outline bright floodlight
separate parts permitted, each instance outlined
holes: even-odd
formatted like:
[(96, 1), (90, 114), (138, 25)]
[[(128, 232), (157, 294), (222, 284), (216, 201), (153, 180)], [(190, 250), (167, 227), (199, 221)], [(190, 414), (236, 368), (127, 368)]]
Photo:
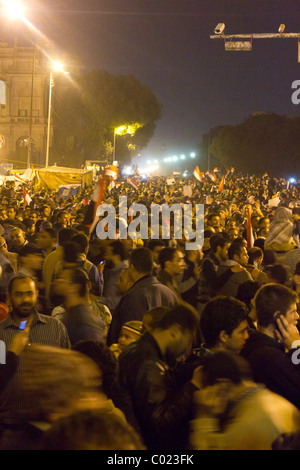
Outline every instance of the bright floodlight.
[(191, 153), (190, 155), (192, 159), (193, 158), (195, 157), (195, 153)]
[(24, 13), (25, 11), (24, 7), (20, 2), (13, 0), (3, 0), (3, 4), (4, 16), (6, 16), (13, 19), (19, 19), (23, 17), (24, 17)]
[(185, 159), (185, 155), (181, 155), (180, 157), (183, 161)]
[(58, 71), (62, 71), (63, 69), (63, 65), (62, 63), (57, 61), (53, 61), (52, 64), (53, 70)]

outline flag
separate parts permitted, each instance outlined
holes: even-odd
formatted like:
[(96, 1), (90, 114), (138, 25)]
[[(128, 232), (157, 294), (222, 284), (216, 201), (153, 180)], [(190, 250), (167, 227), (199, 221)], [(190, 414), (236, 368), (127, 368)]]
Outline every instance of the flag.
[(268, 173), (266, 171), (262, 176), (262, 178), (264, 178), (268, 177)]
[(115, 179), (118, 177), (118, 168), (116, 166), (112, 165), (109, 166), (105, 168), (105, 172), (106, 176), (112, 176), (114, 180)]
[(218, 189), (218, 192), (222, 192), (224, 189), (225, 179), (225, 175), (223, 175), (222, 178), (221, 182)]
[(248, 208), (247, 226), (247, 250), (248, 250), (253, 247), (254, 243), (254, 237), (252, 225), (251, 218), (251, 210), (249, 209)]
[(107, 188), (109, 192), (116, 186), (116, 183), (114, 181), (114, 177), (112, 176), (110, 176), (110, 180), (109, 183), (108, 188)]
[(181, 172), (173, 170), (173, 175), (180, 175), (181, 173)]
[(127, 176), (127, 180), (135, 190), (138, 190), (138, 185), (132, 178), (128, 177)]
[(215, 172), (219, 172), (219, 170), (216, 166), (213, 171), (215, 174)]
[(202, 172), (200, 171), (198, 166), (197, 165), (193, 173), (193, 174), (196, 178), (197, 179), (199, 180), (197, 181), (203, 182), (204, 180), (204, 173), (200, 173)]
[(235, 170), (232, 166), (231, 169), (232, 174)]
[(85, 225), (90, 229), (90, 233), (92, 232), (96, 224), (97, 220), (96, 213), (97, 209), (102, 202), (104, 197), (106, 186), (107, 175), (105, 170), (103, 174), (99, 179), (93, 192), (91, 196), (91, 199), (87, 209), (83, 223)]
[(14, 176), (15, 178), (21, 181), (21, 182), (26, 184), (26, 181), (19, 176), (19, 175), (15, 173)]
[(133, 215), (132, 210), (133, 209), (129, 208), (128, 213), (128, 218), (130, 224), (133, 220)]
[(210, 172), (208, 171), (204, 174), (207, 176), (213, 181), (215, 181), (213, 182), (217, 181), (217, 177), (214, 172)]
[(30, 205), (30, 204), (32, 200), (32, 199), (28, 193), (25, 187), (23, 189), (23, 193), (24, 201), (25, 205)]

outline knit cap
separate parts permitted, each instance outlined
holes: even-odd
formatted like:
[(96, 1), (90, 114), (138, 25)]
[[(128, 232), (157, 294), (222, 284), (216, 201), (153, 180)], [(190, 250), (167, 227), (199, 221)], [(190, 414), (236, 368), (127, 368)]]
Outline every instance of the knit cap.
[(121, 327), (131, 332), (137, 334), (135, 335), (140, 335), (143, 329), (143, 325), (141, 321), (131, 321), (127, 322)]

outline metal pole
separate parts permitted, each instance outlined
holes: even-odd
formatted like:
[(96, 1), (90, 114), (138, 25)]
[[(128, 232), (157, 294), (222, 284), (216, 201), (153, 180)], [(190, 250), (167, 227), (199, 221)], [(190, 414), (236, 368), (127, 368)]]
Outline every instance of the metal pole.
[(33, 111), (33, 103), (34, 85), (34, 81), (35, 61), (35, 46), (33, 49), (33, 62), (32, 67), (31, 88), (31, 93), (30, 114), (30, 118), (29, 135), (29, 139), (27, 151), (27, 168), (30, 168), (32, 144), (32, 131)]
[(46, 153), (46, 162), (45, 167), (48, 168), (49, 158), (50, 137), (51, 125), (51, 107), (52, 89), (52, 85), (53, 75), (51, 70), (50, 74), (49, 89), (49, 95), (48, 114), (47, 138)]
[(211, 138), (210, 133), (209, 131), (209, 135), (208, 150), (208, 171), (210, 171), (210, 142)]
[(113, 161), (116, 161), (116, 157), (115, 159), (116, 155), (116, 132), (114, 129), (114, 144), (113, 157)]
[(252, 39), (250, 38), (257, 39), (289, 39), (300, 38), (300, 33), (251, 33), (247, 34), (230, 34), (212, 35), (211, 34), (210, 39), (233, 39), (231, 40), (238, 39)]

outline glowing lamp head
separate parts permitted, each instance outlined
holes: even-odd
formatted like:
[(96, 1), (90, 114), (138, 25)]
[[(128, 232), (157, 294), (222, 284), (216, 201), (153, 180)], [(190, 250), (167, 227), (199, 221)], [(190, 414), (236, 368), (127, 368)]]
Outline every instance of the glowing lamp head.
[(62, 63), (57, 61), (53, 61), (52, 63), (52, 67), (54, 71), (63, 71), (63, 65)]
[(21, 19), (24, 17), (25, 11), (24, 7), (20, 2), (13, 0), (4, 0), (3, 3), (4, 16), (8, 17), (12, 19)]

